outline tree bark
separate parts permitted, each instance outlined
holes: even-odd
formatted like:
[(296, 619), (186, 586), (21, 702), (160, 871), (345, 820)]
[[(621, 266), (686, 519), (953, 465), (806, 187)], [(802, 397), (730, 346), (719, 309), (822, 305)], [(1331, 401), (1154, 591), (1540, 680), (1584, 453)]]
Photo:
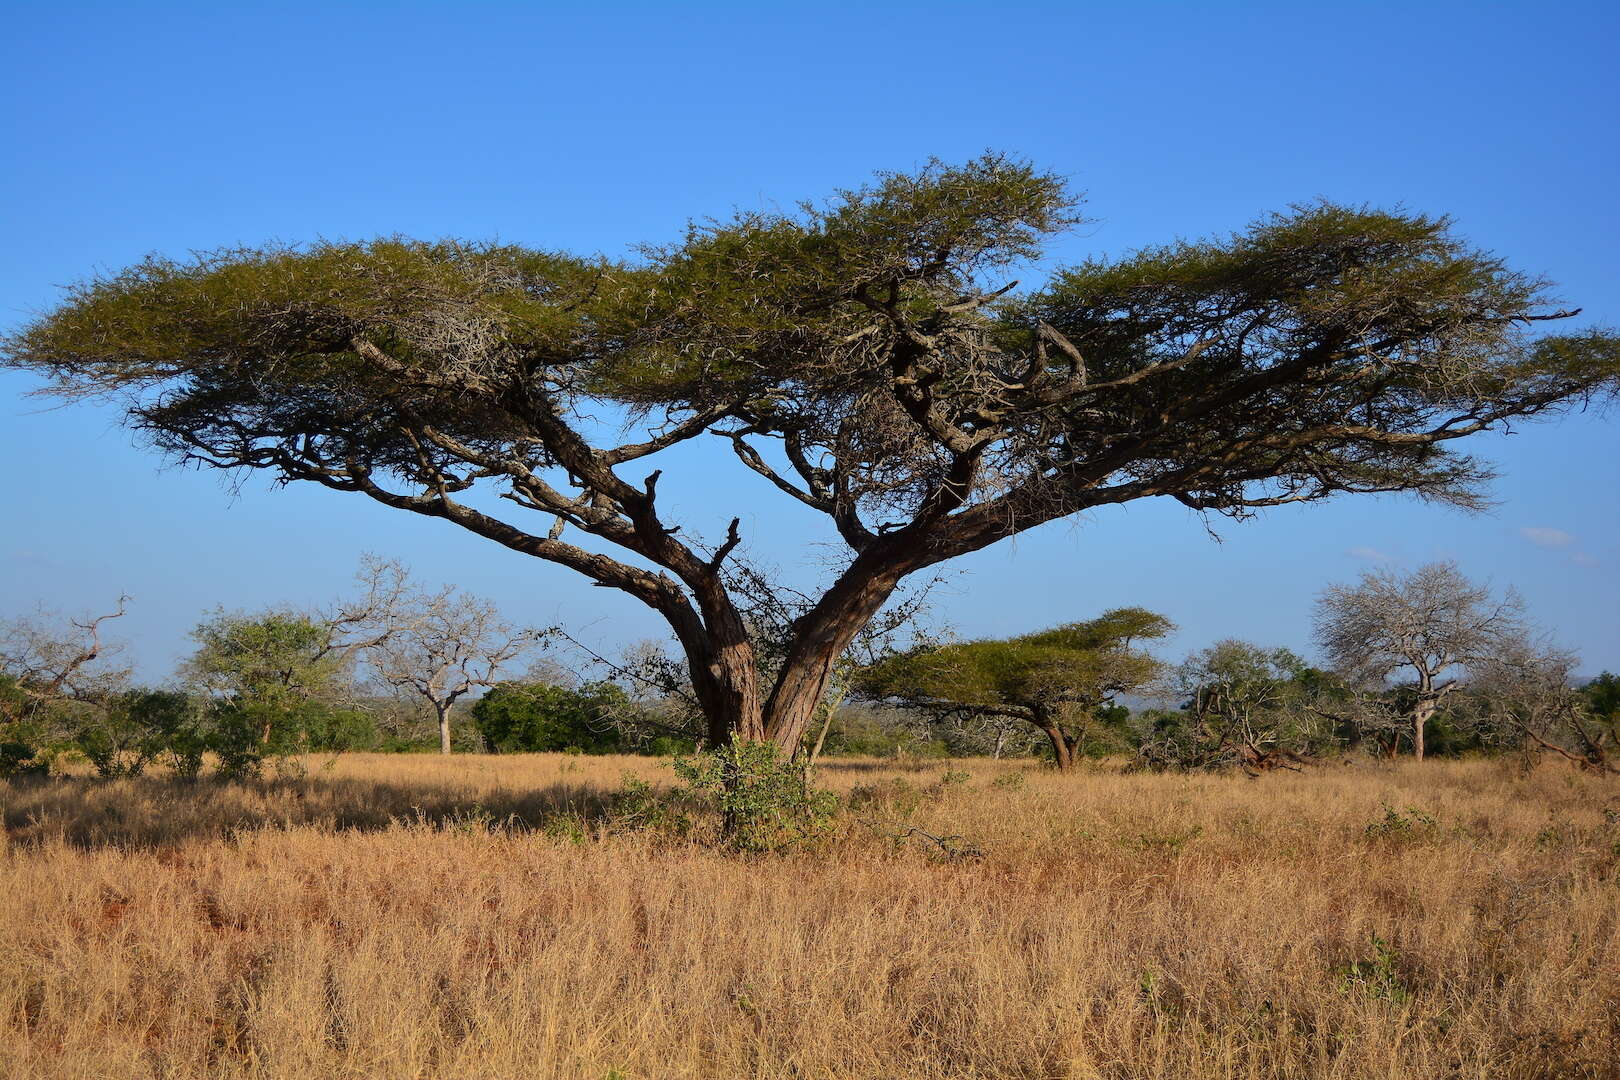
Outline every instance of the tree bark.
[(1042, 728), (1052, 745), (1057, 770), (1064, 773), (1071, 771), (1074, 763), (1072, 749), (1062, 731), (1054, 726)]
[(451, 706), (447, 704), (440, 704), (436, 702), (435, 707), (438, 718), (441, 754), (448, 755), (452, 753), (450, 718)]
[(1415, 760), (1421, 762), (1425, 755), (1425, 734), (1426, 724), (1437, 708), (1438, 696), (1434, 692), (1433, 672), (1421, 661), (1416, 664), (1419, 674), (1417, 689), (1418, 695), (1413, 711), (1413, 739)]
[(1049, 709), (1037, 707), (1034, 711), (1034, 723), (1048, 737), (1053, 750), (1056, 769), (1062, 774), (1071, 771), (1074, 763), (1073, 744), (1061, 727), (1053, 717)]
[(763, 736), (776, 744), (786, 757), (798, 752), (802, 737), (825, 693), (834, 666), (854, 638), (889, 598), (908, 569), (900, 552), (875, 552), (869, 548), (851, 564), (822, 598), (799, 622), (798, 630), (783, 663), (777, 682), (763, 709)]

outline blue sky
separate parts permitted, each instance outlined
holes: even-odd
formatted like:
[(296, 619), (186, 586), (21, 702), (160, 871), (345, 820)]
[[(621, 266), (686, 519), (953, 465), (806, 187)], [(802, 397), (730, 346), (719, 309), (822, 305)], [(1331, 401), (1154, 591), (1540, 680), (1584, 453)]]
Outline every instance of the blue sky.
[[(1620, 324), (1616, 263), (1620, 9), (1601, 3), (1207, 4), (616, 4), (97, 5), (11, 2), (0, 35), (0, 222), (0, 324), (10, 328), (52, 304), (57, 285), (143, 256), (270, 240), (455, 235), (622, 256), (634, 244), (677, 237), (687, 219), (822, 196), (881, 170), (1005, 149), (1072, 177), (1094, 222), (1058, 245), (1056, 262), (1238, 228), (1259, 215), (1316, 197), (1453, 214), (1463, 236), (1557, 282), (1588, 323)], [(1376, 562), (1455, 558), (1468, 574), (1522, 590), (1534, 615), (1585, 656), (1583, 670), (1619, 669), (1620, 433), (1614, 413), (1573, 417), (1474, 444), (1502, 469), (1493, 512), (1472, 516), (1396, 498), (1351, 499), (1216, 525), (1219, 542), (1185, 509), (1146, 502), (1047, 527), (959, 563), (939, 616), (965, 635), (1015, 633), (1133, 603), (1161, 610), (1181, 624), (1171, 655), (1232, 635), (1307, 651), (1314, 594)], [(0, 616), (103, 606), (122, 591), (135, 598), (121, 628), (146, 679), (164, 679), (205, 609), (323, 601), (344, 588), (363, 550), (402, 557), (427, 581), (449, 581), (497, 598), (512, 618), (566, 625), (604, 649), (662, 632), (635, 603), (441, 525), (328, 492), (249, 481), (234, 495), (213, 475), (165, 469), (102, 409), (26, 399), (27, 379), (0, 373), (0, 459), (8, 464), (0, 534)], [(736, 511), (757, 557), (805, 580), (832, 553), (820, 524), (722, 456), (698, 451), (661, 488), (692, 526), (716, 535)]]

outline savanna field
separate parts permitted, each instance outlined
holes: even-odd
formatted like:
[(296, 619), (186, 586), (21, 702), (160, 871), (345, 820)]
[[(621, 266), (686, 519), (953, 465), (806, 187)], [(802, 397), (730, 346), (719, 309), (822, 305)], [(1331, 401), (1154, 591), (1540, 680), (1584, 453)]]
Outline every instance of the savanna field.
[(624, 773), (667, 786), (669, 766), (643, 757), (349, 755), (305, 759), (303, 777), (245, 785), (60, 779), (0, 785), (6, 834), (0, 870), (0, 1073), (8, 1077), (858, 1078), (1439, 1077), (1620, 1077), (1620, 785), (1563, 768), (1494, 761), (1335, 764), (1264, 778), (1124, 774), (1103, 765), (1065, 777), (1023, 763), (830, 761), (819, 779), (844, 799), (830, 835), (776, 854), (736, 854), (626, 807)]

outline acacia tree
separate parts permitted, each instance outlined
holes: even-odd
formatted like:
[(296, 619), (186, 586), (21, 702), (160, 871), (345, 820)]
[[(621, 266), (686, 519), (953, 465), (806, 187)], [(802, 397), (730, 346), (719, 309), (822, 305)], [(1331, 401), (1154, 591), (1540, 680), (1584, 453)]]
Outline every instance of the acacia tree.
[[(1536, 338), (1531, 324), (1572, 315), (1549, 304), (1544, 286), (1452, 236), (1446, 219), (1318, 204), (1275, 215), (1228, 239), (1179, 243), (1057, 271), (1037, 290), (1018, 291), (1008, 275), (1077, 221), (1076, 200), (1059, 177), (993, 154), (957, 167), (935, 163), (788, 213), (745, 213), (623, 262), (511, 246), (397, 239), (218, 251), (181, 262), (157, 257), (73, 287), (62, 305), (5, 340), (4, 363), (46, 377), (49, 393), (117, 398), (134, 428), (179, 460), (315, 483), (449, 523), (627, 593), (661, 613), (682, 645), (712, 739), (769, 740), (796, 749), (839, 655), (905, 577), (1055, 519), (1154, 495), (1229, 516), (1349, 492), (1404, 492), (1473, 507), (1486, 469), (1445, 446), (1462, 437), (1614, 392), (1620, 365), (1616, 337), (1599, 331)], [(660, 454), (712, 433), (777, 491), (825, 517), (849, 549), (829, 585), (802, 619), (769, 686), (721, 567), (742, 541), (740, 515), (711, 543), (667, 520), (658, 493)], [(514, 512), (473, 494), (492, 485)], [(603, 437), (635, 425), (630, 442)]]
[(869, 697), (894, 700), (941, 715), (1001, 716), (1026, 721), (1047, 737), (1059, 771), (1070, 770), (1100, 708), (1152, 682), (1162, 672), (1161, 662), (1133, 645), (1138, 641), (1162, 638), (1175, 629), (1169, 619), (1137, 607), (1111, 610), (1100, 617), (1006, 640), (981, 640), (920, 649), (888, 657), (867, 668), (858, 684)]
[(441, 753), (452, 753), (451, 714), (458, 699), (476, 688), (494, 686), (499, 669), (535, 646), (544, 633), (530, 628), (515, 629), (504, 621), (493, 603), (447, 586), (436, 592), (417, 592), (404, 598), (388, 636), (369, 649), (368, 662), (376, 677), (393, 687), (421, 697), (434, 711), (438, 725)]
[(1429, 563), (1404, 576), (1390, 567), (1367, 571), (1356, 585), (1332, 585), (1322, 593), (1317, 603), (1315, 635), (1329, 662), (1349, 680), (1381, 696), (1397, 671), (1409, 674), (1412, 681), (1405, 703), (1416, 759), (1424, 758), (1426, 727), (1448, 696), (1463, 688), (1463, 674), (1495, 659), (1526, 636), (1522, 600), (1511, 590), (1502, 601), (1493, 598), (1489, 589), (1470, 582), (1451, 561)]

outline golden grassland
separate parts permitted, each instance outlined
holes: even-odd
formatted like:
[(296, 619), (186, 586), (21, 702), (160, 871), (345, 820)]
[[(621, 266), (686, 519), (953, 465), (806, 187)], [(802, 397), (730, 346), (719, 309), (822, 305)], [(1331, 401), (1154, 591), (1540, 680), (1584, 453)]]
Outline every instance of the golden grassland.
[(0, 785), (0, 1074), (9, 1077), (793, 1078), (1620, 1077), (1620, 789), (1612, 780), (1488, 761), (1337, 765), (1267, 777), (1126, 775), (1104, 768), (1062, 777), (1020, 763), (976, 761), (908, 767), (870, 761), (832, 761), (820, 779), (854, 803), (825, 844), (777, 855), (738, 855), (598, 817), (625, 771), (669, 783), (668, 766), (636, 758), (348, 756), (310, 760), (303, 780), (247, 785), (70, 779)]

